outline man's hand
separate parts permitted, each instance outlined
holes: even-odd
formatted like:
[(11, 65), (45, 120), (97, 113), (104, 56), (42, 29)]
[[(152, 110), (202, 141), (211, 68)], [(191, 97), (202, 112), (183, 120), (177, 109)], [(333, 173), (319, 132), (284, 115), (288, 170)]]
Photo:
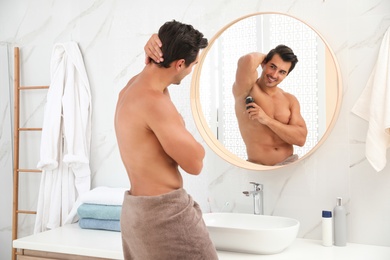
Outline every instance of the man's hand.
[(145, 52), (145, 64), (149, 64), (153, 59), (156, 63), (159, 63), (163, 61), (163, 55), (161, 49), (162, 43), (159, 38), (157, 34), (153, 34), (146, 44), (144, 48)]
[(259, 107), (256, 103), (252, 102), (253, 103), (246, 104), (247, 109), (246, 112), (251, 120), (256, 120), (261, 124), (266, 125), (267, 123), (267, 121), (265, 120), (269, 119), (269, 117), (260, 106)]

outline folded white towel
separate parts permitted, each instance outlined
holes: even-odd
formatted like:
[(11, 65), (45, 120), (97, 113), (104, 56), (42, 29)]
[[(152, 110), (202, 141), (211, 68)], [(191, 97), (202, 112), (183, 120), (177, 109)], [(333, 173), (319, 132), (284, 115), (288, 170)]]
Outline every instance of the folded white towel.
[(384, 36), (380, 49), (377, 61), (366, 85), (364, 90), (352, 109), (352, 112), (361, 117), (369, 122), (369, 125), (366, 140), (366, 150), (365, 155), (370, 163), (377, 172), (381, 171), (386, 165), (387, 160), (386, 155), (387, 150), (390, 146), (390, 29), (389, 27)]
[(77, 210), (80, 205), (84, 203), (94, 204), (109, 205), (122, 205), (125, 193), (128, 188), (124, 188), (120, 187), (118, 188), (101, 186), (93, 189), (85, 193), (81, 194), (75, 203), (71, 211), (65, 221), (65, 224), (73, 223), (77, 221)]

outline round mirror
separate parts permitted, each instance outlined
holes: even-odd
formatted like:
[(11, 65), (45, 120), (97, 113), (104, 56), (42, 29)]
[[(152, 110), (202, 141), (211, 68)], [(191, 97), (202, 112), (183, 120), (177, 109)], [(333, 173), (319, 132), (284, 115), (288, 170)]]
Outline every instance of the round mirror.
[(299, 61), (294, 69), (279, 86), (283, 90), (292, 94), (297, 98), (300, 104), (302, 116), (306, 122), (308, 133), (305, 145), (301, 147), (294, 146), (294, 153), (300, 157), (295, 163), (309, 156), (324, 142), (334, 125), (340, 108), (341, 100), (341, 79), (337, 62), (334, 54), (322, 36), (307, 24), (292, 16), (280, 13), (255, 13), (240, 18), (223, 27), (209, 42), (209, 46), (200, 54), (198, 66), (194, 70), (191, 87), (191, 106), (195, 122), (200, 133), (211, 149), (228, 162), (240, 167), (252, 170), (267, 170), (279, 168), (285, 166), (266, 166), (247, 162), (246, 148), (240, 133), (234, 108), (235, 104), (232, 89), (236, 73), (238, 59), (245, 54), (252, 52), (260, 52), (266, 54), (280, 43), (289, 46), (297, 56)]

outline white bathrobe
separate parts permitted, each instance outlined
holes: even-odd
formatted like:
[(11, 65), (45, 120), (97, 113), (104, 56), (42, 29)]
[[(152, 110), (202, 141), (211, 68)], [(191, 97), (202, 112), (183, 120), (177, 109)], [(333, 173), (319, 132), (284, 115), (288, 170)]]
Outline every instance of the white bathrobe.
[(389, 27), (382, 41), (376, 64), (362, 93), (352, 109), (352, 112), (368, 121), (368, 130), (366, 138), (366, 147), (365, 154), (367, 159), (377, 172), (383, 170), (387, 162), (386, 156), (387, 150), (390, 146), (390, 29)]
[(43, 170), (42, 174), (38, 200), (37, 213), (34, 232), (40, 232), (62, 226), (78, 196), (90, 190), (91, 174), (89, 165), (91, 134), (91, 96), (89, 82), (80, 50), (75, 42), (56, 44), (53, 48), (51, 62), (51, 82), (47, 97), (47, 102), (45, 106), (40, 152), (40, 160), (37, 167)]

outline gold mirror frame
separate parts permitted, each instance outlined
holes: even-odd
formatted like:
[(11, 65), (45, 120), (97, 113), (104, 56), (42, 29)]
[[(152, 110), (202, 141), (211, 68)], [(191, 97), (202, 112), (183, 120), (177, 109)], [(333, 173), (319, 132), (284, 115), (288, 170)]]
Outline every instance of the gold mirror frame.
[[(334, 53), (327, 42), (321, 34), (305, 22), (295, 17), (288, 14), (275, 12), (259, 12), (251, 14), (239, 18), (231, 22), (218, 31), (215, 36), (212, 37), (207, 48), (202, 51), (199, 58), (199, 63), (195, 68), (192, 76), (191, 87), (191, 106), (192, 112), (196, 126), (202, 137), (208, 145), (218, 156), (235, 166), (250, 170), (272, 170), (295, 164), (303, 160), (313, 154), (325, 141), (330, 134), (337, 120), (340, 110), (342, 98), (342, 84), (339, 66)], [(328, 48), (334, 63), (337, 75), (337, 100), (335, 103), (336, 106), (330, 123), (324, 134), (316, 145), (307, 153), (296, 161), (290, 164), (279, 166), (266, 166), (248, 162), (240, 158), (228, 150), (223, 146), (212, 132), (207, 123), (202, 110), (200, 99), (200, 79), (202, 67), (206, 57), (209, 51), (215, 42), (223, 32), (236, 23), (251, 16), (261, 15), (265, 15), (268, 14), (276, 14), (289, 16), (305, 24), (309, 27), (320, 37), (324, 44)]]

